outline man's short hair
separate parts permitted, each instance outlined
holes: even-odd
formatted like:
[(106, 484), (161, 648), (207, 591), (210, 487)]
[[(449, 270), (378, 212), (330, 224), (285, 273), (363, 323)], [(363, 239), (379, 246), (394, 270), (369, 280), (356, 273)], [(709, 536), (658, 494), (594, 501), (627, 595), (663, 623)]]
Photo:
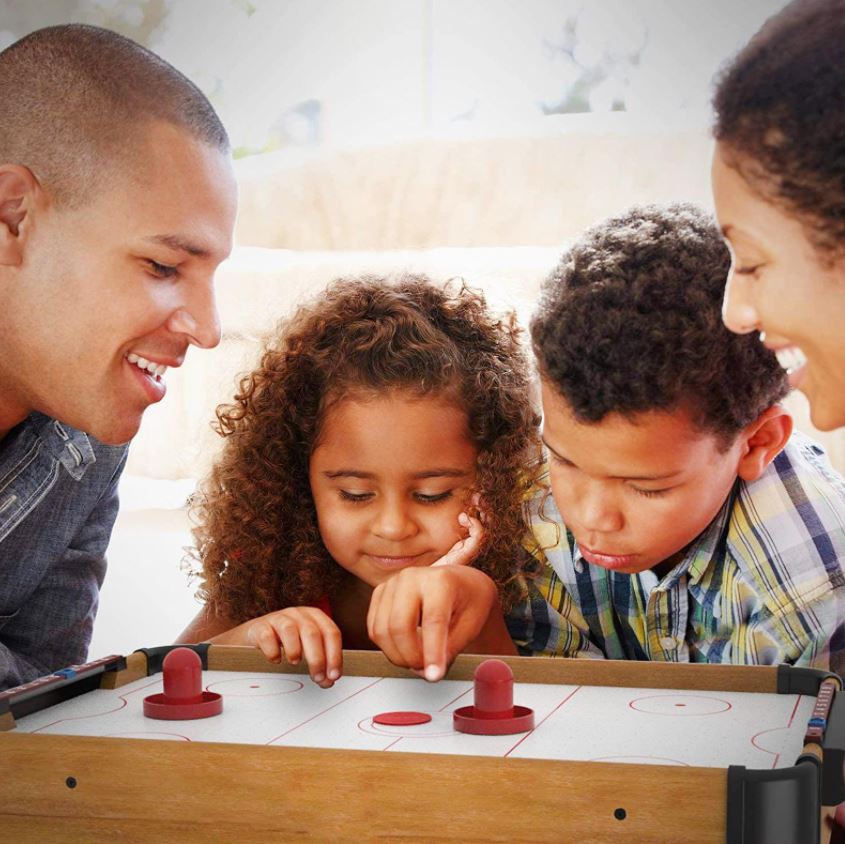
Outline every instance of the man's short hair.
[(542, 375), (557, 389), (580, 422), (594, 423), (615, 412), (630, 418), (643, 412), (688, 409), (697, 428), (717, 434), (723, 446), (788, 391), (786, 376), (773, 353), (765, 348), (756, 334), (738, 335), (728, 331), (721, 319), (722, 298), (730, 262), (729, 253), (712, 218), (690, 204), (635, 207), (592, 228), (563, 255), (561, 262), (544, 284), (538, 309), (531, 322), (532, 341)]
[(15, 163), (27, 166), (56, 200), (70, 204), (82, 203), (85, 191), (110, 164), (127, 162), (137, 153), (142, 129), (157, 121), (175, 125), (203, 143), (228, 153), (230, 143), (222, 123), (204, 94), (185, 76), (149, 50), (114, 32), (89, 25), (72, 24), (45, 28), (29, 34), (0, 53), (0, 163)]

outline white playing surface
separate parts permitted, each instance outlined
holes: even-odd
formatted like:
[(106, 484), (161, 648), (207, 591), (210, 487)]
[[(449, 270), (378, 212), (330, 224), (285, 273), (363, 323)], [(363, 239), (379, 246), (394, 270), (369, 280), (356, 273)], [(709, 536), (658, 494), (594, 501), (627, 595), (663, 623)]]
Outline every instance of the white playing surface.
[[(535, 728), (531, 733), (506, 736), (473, 736), (453, 731), (451, 711), (473, 703), (472, 681), (444, 681), (434, 684), (414, 679), (344, 676), (329, 690), (319, 689), (307, 676), (211, 671), (203, 672), (204, 688), (224, 695), (223, 714), (196, 721), (159, 721), (146, 718), (142, 710), (143, 697), (162, 692), (162, 675), (141, 679), (115, 690), (97, 690), (18, 720), (17, 729), (22, 732), (373, 750), (724, 767), (732, 763), (758, 769), (792, 766), (802, 749), (803, 735), (814, 701), (807, 696), (728, 692), (527, 684), (515, 685), (514, 703), (535, 709)], [(419, 726), (393, 727), (373, 724), (373, 715), (394, 710), (424, 711), (432, 716), (431, 722)]]

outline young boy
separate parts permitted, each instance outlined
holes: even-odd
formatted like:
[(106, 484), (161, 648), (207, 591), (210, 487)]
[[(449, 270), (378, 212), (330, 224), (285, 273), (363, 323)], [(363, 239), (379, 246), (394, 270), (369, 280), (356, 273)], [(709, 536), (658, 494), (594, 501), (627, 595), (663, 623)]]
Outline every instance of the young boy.
[(567, 253), (546, 284), (530, 329), (540, 371), (550, 480), (554, 500), (538, 498), (535, 521), (540, 573), (532, 585), (550, 606), (545, 608), (537, 595), (508, 619), (511, 632), (523, 651), (558, 655), (744, 664), (801, 664), (839, 671), (845, 670), (845, 632), (842, 605), (845, 594), (845, 483), (829, 466), (820, 448), (792, 431), (792, 418), (778, 404), (788, 390), (784, 369), (754, 335), (733, 335), (721, 324), (721, 301), (730, 258), (713, 221), (690, 205), (636, 208), (592, 229)]

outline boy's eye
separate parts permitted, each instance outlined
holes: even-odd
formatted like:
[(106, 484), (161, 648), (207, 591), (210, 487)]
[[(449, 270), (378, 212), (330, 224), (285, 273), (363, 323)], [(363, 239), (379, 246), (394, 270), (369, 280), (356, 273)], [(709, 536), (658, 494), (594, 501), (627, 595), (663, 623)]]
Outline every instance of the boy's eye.
[(151, 273), (155, 276), (162, 279), (171, 278), (177, 274), (177, 267), (169, 265), (162, 264), (151, 259), (147, 259), (146, 262)]
[(432, 504), (447, 500), (452, 497), (452, 491), (450, 490), (441, 493), (433, 494), (415, 493), (413, 497), (421, 503), (428, 504)]
[(373, 493), (367, 492), (356, 493), (341, 489), (339, 492), (341, 499), (356, 503), (361, 503), (369, 500), (373, 497)]

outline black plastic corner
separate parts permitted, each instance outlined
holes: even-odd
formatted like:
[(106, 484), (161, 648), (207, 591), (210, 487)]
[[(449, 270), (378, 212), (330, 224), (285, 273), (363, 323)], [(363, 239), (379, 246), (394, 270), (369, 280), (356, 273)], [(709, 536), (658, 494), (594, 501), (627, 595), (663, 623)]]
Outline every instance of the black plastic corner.
[(726, 844), (806, 844), (818, 841), (820, 836), (820, 775), (818, 759), (811, 756), (801, 756), (793, 767), (770, 770), (749, 770), (742, 766), (729, 766), (728, 771), (728, 790)]
[(777, 670), (777, 694), (797, 694), (811, 696), (817, 695), (822, 682), (827, 679), (835, 679), (840, 690), (843, 684), (841, 677), (833, 672), (806, 667), (799, 667), (780, 663)]
[(16, 720), (94, 690), (100, 687), (103, 674), (123, 670), (126, 666), (125, 656), (112, 655), (91, 662), (64, 668), (26, 684), (0, 692), (0, 715), (10, 712)]
[(141, 648), (134, 651), (142, 653), (147, 657), (147, 676), (161, 672), (164, 658), (174, 649), (180, 647), (187, 648), (197, 653), (201, 658), (203, 670), (208, 670), (208, 664), (207, 654), (210, 643), (191, 644), (176, 644), (156, 647), (152, 648)]
[(843, 764), (845, 764), (845, 694), (839, 691), (834, 697), (828, 717), (823, 740), (822, 789), (822, 804), (826, 806), (834, 806), (845, 801), (845, 784), (843, 780)]

